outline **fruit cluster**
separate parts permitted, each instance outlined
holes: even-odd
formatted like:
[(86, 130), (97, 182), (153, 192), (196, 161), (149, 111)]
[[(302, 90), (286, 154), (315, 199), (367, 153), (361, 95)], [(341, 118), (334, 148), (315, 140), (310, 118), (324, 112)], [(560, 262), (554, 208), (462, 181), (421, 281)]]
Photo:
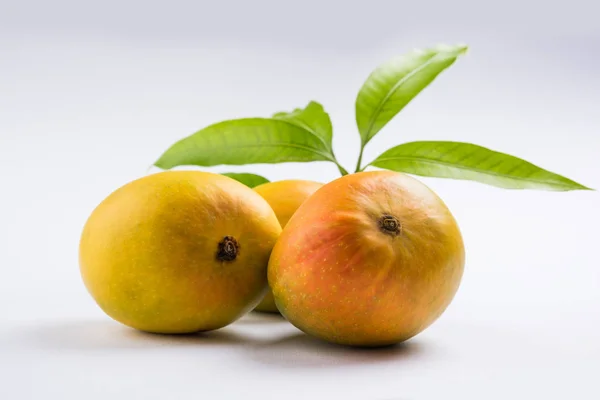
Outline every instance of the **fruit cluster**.
[(85, 225), (80, 242), (80, 270), (87, 289), (104, 312), (119, 322), (139, 330), (161, 333), (186, 333), (213, 330), (226, 326), (250, 311), (279, 312), (294, 325), (306, 333), (334, 343), (359, 346), (380, 346), (404, 341), (428, 327), (449, 305), (460, 283), (464, 265), (464, 245), (455, 220), (443, 202), (425, 185), (402, 173), (383, 171), (350, 174), (324, 185), (310, 181), (290, 180), (263, 184), (252, 189), (226, 176), (200, 171), (169, 171), (150, 175), (134, 181), (113, 192), (95, 209)]

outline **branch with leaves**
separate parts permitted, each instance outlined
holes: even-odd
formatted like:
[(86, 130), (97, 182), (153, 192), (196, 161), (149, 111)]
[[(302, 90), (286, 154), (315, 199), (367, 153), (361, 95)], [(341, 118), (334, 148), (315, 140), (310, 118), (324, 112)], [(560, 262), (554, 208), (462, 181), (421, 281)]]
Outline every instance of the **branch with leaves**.
[[(444, 46), (414, 51), (386, 62), (373, 71), (360, 89), (356, 101), (356, 120), (361, 139), (361, 146), (355, 173), (370, 167), (380, 168), (422, 176), (469, 180), (509, 189), (530, 189), (564, 191), (590, 189), (567, 178), (539, 167), (522, 159), (473, 144), (447, 141), (420, 141), (401, 144), (386, 151), (363, 166), (363, 153), (366, 146), (403, 108), (467, 50), (466, 46)], [(270, 118), (247, 118), (224, 121), (209, 126), (173, 144), (154, 164), (159, 168), (168, 169), (178, 166), (198, 166), (239, 165), (269, 163), (325, 161), (334, 163), (342, 175), (349, 174), (335, 157), (332, 145), (333, 131), (331, 121), (321, 104), (312, 101), (305, 108), (275, 114)], [(249, 173), (224, 173), (228, 176), (252, 187), (269, 181), (264, 177)]]

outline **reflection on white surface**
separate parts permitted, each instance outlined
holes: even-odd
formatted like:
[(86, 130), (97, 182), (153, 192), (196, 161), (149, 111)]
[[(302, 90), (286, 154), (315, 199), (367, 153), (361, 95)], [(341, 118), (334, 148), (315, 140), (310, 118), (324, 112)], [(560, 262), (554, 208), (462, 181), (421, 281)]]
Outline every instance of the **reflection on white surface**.
[[(175, 393), (198, 396), (208, 393), (218, 398), (275, 398), (284, 393), (289, 398), (305, 398), (306, 394), (318, 390), (322, 398), (343, 392), (345, 398), (434, 398), (445, 393), (463, 393), (468, 396), (500, 399), (514, 391), (514, 387), (501, 385), (489, 393), (489, 385), (499, 381), (522, 385), (519, 389), (528, 394), (542, 393), (580, 396), (590, 393), (584, 388), (600, 358), (597, 347), (578, 354), (563, 344), (510, 329), (466, 322), (441, 322), (423, 334), (403, 344), (377, 349), (352, 348), (329, 344), (305, 335), (280, 318), (252, 314), (219, 331), (190, 335), (162, 335), (142, 333), (122, 326), (108, 319), (45, 322), (20, 325), (2, 333), (3, 362), (11, 368), (1, 372), (14, 374), (16, 378), (2, 386), (27, 398), (35, 398), (50, 392), (58, 397), (100, 399), (116, 390), (140, 394), (152, 399)], [(574, 365), (583, 373), (574, 377), (571, 372)], [(302, 384), (301, 388), (289, 389), (296, 384)]]

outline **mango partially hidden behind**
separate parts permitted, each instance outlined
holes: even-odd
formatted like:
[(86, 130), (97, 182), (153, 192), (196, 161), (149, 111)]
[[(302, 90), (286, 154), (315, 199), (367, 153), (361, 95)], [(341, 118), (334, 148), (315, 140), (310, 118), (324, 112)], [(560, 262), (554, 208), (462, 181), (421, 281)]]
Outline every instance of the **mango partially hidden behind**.
[(217, 174), (195, 171), (171, 171), (150, 175), (129, 183), (112, 193), (95, 209), (85, 225), (80, 242), (80, 270), (87, 289), (105, 313), (121, 323), (140, 330), (159, 333), (186, 333), (217, 329), (232, 322), (254, 308), (263, 297), (268, 287), (266, 278), (269, 255), (281, 231), (277, 218), (268, 203), (253, 190), (230, 178)]
[[(254, 190), (259, 194), (267, 201), (274, 211), (282, 228), (284, 228), (292, 216), (304, 201), (308, 198), (324, 184), (305, 180), (284, 180), (280, 181), (267, 183), (255, 187)], [(276, 306), (271, 290), (269, 290), (261, 302), (255, 309), (256, 311), (274, 313), (279, 312)]]

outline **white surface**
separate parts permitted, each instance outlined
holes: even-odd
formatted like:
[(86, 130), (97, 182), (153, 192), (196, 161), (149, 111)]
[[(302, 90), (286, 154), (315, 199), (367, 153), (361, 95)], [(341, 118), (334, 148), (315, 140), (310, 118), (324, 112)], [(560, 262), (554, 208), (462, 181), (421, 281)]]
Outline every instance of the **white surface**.
[[(373, 67), (393, 54), (442, 41), (470, 43), (472, 50), (420, 96), (367, 147), (365, 161), (403, 140), (436, 139), (469, 141), (520, 156), (596, 189), (600, 188), (600, 130), (599, 29), (592, 17), (598, 13), (583, 2), (569, 2), (569, 8), (505, 3), (497, 11), (452, 6), (433, 16), (425, 5), (408, 13), (398, 4), (377, 18), (365, 18), (365, 7), (307, 1), (295, 11), (278, 7), (210, 8), (175, 1), (169, 12), (111, 0), (90, 8), (69, 1), (41, 2), (14, 2), (0, 16), (0, 165), (2, 180), (0, 210), (0, 399), (175, 399), (180, 398), (311, 399), (598, 399), (600, 391), (596, 382), (600, 368), (600, 263), (597, 256), (600, 221), (600, 195), (596, 192), (555, 193), (501, 190), (474, 183), (424, 179), (453, 209), (465, 236), (468, 257), (464, 281), (454, 302), (438, 322), (405, 345), (371, 351), (330, 346), (304, 336), (283, 320), (253, 314), (216, 333), (181, 337), (147, 335), (122, 327), (102, 314), (85, 291), (77, 269), (77, 247), (80, 231), (89, 213), (111, 190), (141, 175), (169, 144), (203, 126), (225, 118), (260, 115), (301, 106), (313, 98), (323, 103), (334, 121), (336, 154), (349, 169), (357, 155), (358, 137), (352, 118), (356, 90)], [(215, 168), (258, 172), (274, 180), (292, 177), (326, 181), (336, 177), (336, 168), (326, 164)]]

